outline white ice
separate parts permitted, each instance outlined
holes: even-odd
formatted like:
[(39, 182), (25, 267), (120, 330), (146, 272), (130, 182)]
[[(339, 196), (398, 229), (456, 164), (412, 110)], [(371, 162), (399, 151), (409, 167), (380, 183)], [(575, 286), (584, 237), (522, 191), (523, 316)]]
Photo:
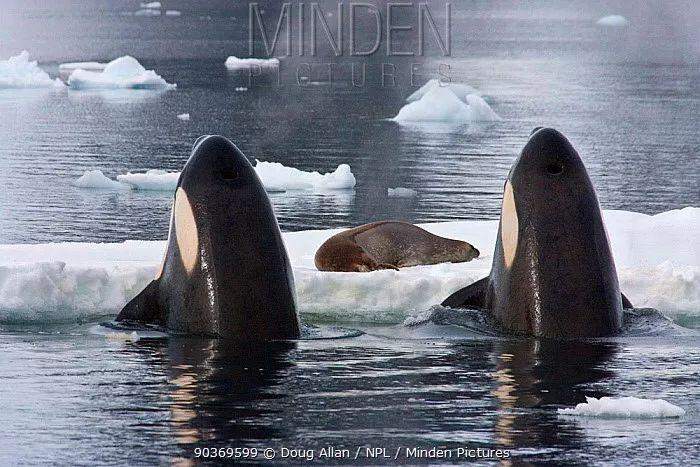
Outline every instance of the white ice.
[(277, 58), (266, 59), (252, 58), (238, 58), (234, 56), (230, 56), (226, 59), (225, 64), (226, 68), (230, 70), (240, 70), (242, 69), (247, 70), (252, 67), (269, 68), (274, 68), (278, 67), (280, 63)]
[(466, 102), (466, 96), (472, 94), (481, 95), (480, 91), (469, 85), (461, 83), (446, 82), (442, 82), (437, 79), (431, 79), (423, 86), (409, 96), (406, 100), (408, 103), (420, 100), (423, 96), (436, 87), (445, 87), (450, 89), (457, 97)]
[(679, 417), (685, 414), (684, 409), (661, 399), (643, 399), (635, 397), (624, 397), (620, 398), (604, 397), (598, 399), (594, 397), (586, 397), (587, 402), (577, 404), (575, 408), (558, 409), (558, 413), (562, 415), (569, 415), (590, 417), (613, 418), (658, 418)]
[(623, 16), (619, 15), (608, 15), (597, 20), (596, 24), (601, 26), (612, 27), (621, 27), (629, 25), (629, 20)]
[(108, 189), (113, 190), (127, 190), (132, 189), (130, 185), (115, 181), (107, 177), (99, 170), (88, 170), (80, 177), (72, 182), (73, 185), (82, 188)]
[[(122, 243), (65, 243), (30, 245), (0, 245), (0, 322), (26, 321), (33, 322), (73, 321), (80, 318), (116, 313), (153, 278), (161, 261), (165, 245), (164, 241), (129, 241)], [(454, 291), (487, 275), (490, 269), (498, 221), (487, 221), (463, 221), (421, 225), (427, 230), (439, 235), (469, 241), (482, 252), (482, 257), (467, 263), (412, 267), (397, 271), (385, 270), (368, 273), (337, 273), (316, 271), (313, 260), (316, 249), (339, 229), (296, 232), (283, 234), (293, 268), (301, 317), (316, 317), (339, 322), (360, 322), (401, 323), (407, 318), (438, 303)], [(700, 314), (700, 238), (700, 208), (689, 207), (652, 216), (622, 211), (603, 211), (620, 279), (620, 288), (637, 307), (654, 307), (671, 317), (681, 314)]]
[(260, 161), (256, 160), (255, 170), (266, 189), (274, 191), (301, 190), (313, 190), (317, 191), (334, 190), (342, 190), (355, 188), (356, 180), (349, 165), (345, 164), (341, 164), (332, 172), (322, 174), (318, 172), (307, 172), (291, 167), (285, 166), (279, 163)]
[(169, 172), (157, 169), (153, 169), (142, 173), (133, 173), (129, 172), (126, 174), (116, 176), (118, 181), (129, 185), (136, 189), (154, 191), (174, 191), (177, 186), (180, 172)]
[(190, 119), (190, 114), (188, 113), (177, 114), (177, 118), (183, 121), (189, 121)]
[(409, 188), (401, 187), (394, 188), (388, 188), (387, 191), (388, 197), (407, 198), (415, 197), (419, 194), (417, 191)]
[(135, 12), (134, 11), (134, 16), (146, 16), (150, 17), (159, 16), (161, 15), (161, 10), (157, 9), (143, 8), (145, 9), (140, 9)]
[[(318, 172), (307, 172), (291, 167), (285, 166), (279, 163), (256, 161), (255, 169), (267, 191), (276, 191), (311, 190), (319, 192), (334, 190), (348, 190), (354, 188), (356, 181), (349, 165), (341, 164), (332, 172), (322, 174)], [(143, 173), (128, 173), (117, 176), (117, 182), (109, 179), (99, 171), (88, 171), (80, 177), (80, 185), (76, 180), (72, 184), (86, 188), (114, 188), (118, 185), (111, 186), (109, 182), (126, 184), (134, 189), (164, 191), (175, 191), (180, 172), (168, 172), (163, 170), (153, 169)]]
[(140, 4), (141, 8), (154, 9), (158, 9), (162, 8), (161, 2), (155, 1), (157, 2), (143, 2)]
[(177, 85), (168, 83), (153, 70), (147, 70), (134, 58), (130, 56), (123, 56), (108, 63), (102, 72), (91, 71), (80, 69), (73, 71), (68, 79), (68, 85), (73, 89), (174, 89)]
[(181, 16), (181, 11), (177, 10), (166, 10), (165, 15), (168, 16)]
[(63, 73), (69, 73), (75, 71), (76, 69), (80, 69), (88, 71), (103, 71), (107, 64), (108, 63), (97, 62), (91, 61), (89, 62), (75, 62), (63, 63), (59, 65), (59, 71)]
[(11, 57), (6, 60), (0, 60), (0, 89), (43, 88), (65, 88), (64, 84), (57, 78), (53, 79), (43, 70), (38, 65), (37, 61), (30, 61), (28, 52), (23, 50), (20, 54)]
[(482, 98), (475, 94), (470, 94), (465, 97), (466, 103), (457, 97), (455, 93), (448, 87), (435, 86), (418, 100), (409, 103), (402, 108), (393, 120), (400, 123), (409, 122), (432, 122), (455, 123), (464, 123), (482, 121), (496, 121), (501, 119)]

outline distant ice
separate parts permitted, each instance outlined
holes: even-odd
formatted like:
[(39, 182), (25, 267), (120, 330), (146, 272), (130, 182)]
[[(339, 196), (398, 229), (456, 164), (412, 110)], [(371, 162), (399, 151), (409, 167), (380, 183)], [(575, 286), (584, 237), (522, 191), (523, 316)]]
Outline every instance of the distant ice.
[[(21, 321), (40, 322), (73, 321), (82, 318), (116, 313), (153, 278), (162, 259), (165, 241), (128, 241), (123, 243), (66, 243), (35, 245), (0, 245), (0, 323)], [(283, 234), (294, 272), (299, 308), (302, 315), (337, 322), (398, 323), (438, 303), (455, 291), (487, 275), (490, 270), (498, 220), (479, 221), (474, 220), (420, 225), (434, 234), (470, 242), (482, 252), (482, 256), (468, 263), (444, 264), (406, 268), (399, 271), (385, 270), (368, 273), (339, 273), (317, 271), (314, 265), (314, 253), (322, 243), (341, 229), (294, 232)], [(671, 318), (680, 314), (697, 316), (700, 312), (700, 243), (700, 208), (689, 207), (652, 216), (624, 211), (603, 211), (620, 280), (620, 287), (635, 306), (657, 308)]]
[(235, 70), (248, 69), (252, 66), (258, 66), (261, 68), (274, 68), (279, 67), (280, 61), (276, 58), (267, 59), (251, 58), (238, 58), (234, 56), (230, 56), (226, 59), (225, 64), (226, 68), (230, 70)]
[(103, 71), (107, 65), (107, 63), (96, 62), (92, 61), (93, 62), (77, 62), (63, 63), (59, 65), (59, 71), (65, 73), (69, 73), (75, 71), (76, 69), (80, 69), (88, 71)]
[(161, 11), (157, 9), (141, 9), (134, 12), (134, 16), (159, 16), (161, 15)]
[(387, 193), (388, 191), (388, 197), (392, 197), (407, 198), (416, 197), (418, 194), (418, 192), (412, 189), (401, 187), (395, 188), (388, 188)]
[(88, 170), (80, 177), (72, 183), (75, 186), (83, 188), (107, 189), (114, 190), (127, 190), (131, 189), (131, 186), (111, 179), (105, 176), (101, 170)]
[(679, 417), (685, 415), (685, 410), (662, 399), (644, 399), (633, 397), (614, 398), (610, 397), (601, 397), (599, 400), (594, 397), (586, 397), (587, 402), (578, 404), (574, 408), (558, 409), (558, 413), (562, 415), (571, 415), (591, 417), (612, 418), (656, 418)]
[(140, 4), (141, 8), (152, 9), (158, 9), (162, 8), (162, 6), (161, 2), (156, 1), (154, 2), (143, 2)]
[[(255, 169), (267, 191), (275, 192), (293, 190), (312, 190), (316, 191), (337, 190), (344, 190), (354, 188), (356, 181), (349, 165), (345, 164), (339, 165), (334, 172), (322, 174), (317, 172), (307, 172), (277, 163), (256, 161)], [(163, 170), (153, 169), (143, 173), (129, 173), (117, 176), (117, 182), (106, 177), (99, 171), (89, 171), (72, 184), (86, 188), (117, 188), (114, 184), (125, 185), (134, 189), (142, 190), (171, 191), (176, 190), (180, 172), (168, 172)]]
[(452, 90), (457, 97), (466, 102), (466, 96), (470, 94), (475, 94), (480, 96), (481, 92), (475, 88), (469, 85), (461, 83), (451, 83), (453, 82), (446, 83), (442, 82), (437, 79), (431, 79), (423, 86), (409, 96), (406, 100), (408, 103), (420, 100), (425, 94), (437, 87), (443, 87)]
[(256, 160), (255, 169), (266, 189), (277, 191), (284, 190), (337, 190), (350, 189), (354, 188), (356, 181), (349, 165), (345, 164), (339, 165), (334, 172), (322, 174), (315, 172), (307, 172), (291, 167), (285, 166), (279, 163), (259, 161)]
[(597, 25), (609, 27), (621, 27), (629, 25), (629, 20), (623, 16), (619, 15), (610, 15), (600, 18), (596, 23)]
[(177, 118), (183, 121), (189, 121), (190, 119), (190, 114), (188, 113), (177, 114)]
[(399, 122), (431, 122), (464, 123), (480, 121), (497, 121), (501, 119), (481, 97), (475, 94), (466, 95), (466, 103), (457, 97), (455, 93), (447, 87), (435, 86), (419, 99), (404, 106), (393, 120)]
[(174, 89), (177, 85), (168, 83), (152, 70), (147, 70), (134, 58), (130, 56), (123, 56), (108, 63), (102, 72), (89, 71), (81, 69), (74, 70), (68, 79), (68, 85), (73, 89)]
[(54, 88), (61, 89), (65, 87), (59, 78), (51, 79), (49, 75), (39, 67), (37, 61), (30, 61), (28, 51), (22, 51), (21, 53), (6, 60), (0, 60), (0, 89), (43, 88)]
[(243, 92), (248, 91), (248, 88), (246, 87), (237, 87), (236, 86), (235, 91), (239, 92)]
[(166, 10), (165, 15), (168, 16), (181, 16), (181, 11), (177, 10)]
[(168, 172), (163, 170), (153, 169), (143, 173), (129, 173), (117, 176), (117, 181), (130, 185), (135, 189), (141, 190), (158, 191), (175, 191), (180, 174), (179, 172)]

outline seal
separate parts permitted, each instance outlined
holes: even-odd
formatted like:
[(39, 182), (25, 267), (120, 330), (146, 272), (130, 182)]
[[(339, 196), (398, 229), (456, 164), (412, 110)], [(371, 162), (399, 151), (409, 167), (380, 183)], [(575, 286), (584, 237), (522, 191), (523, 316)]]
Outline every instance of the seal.
[(292, 270), (275, 215), (266, 192), (254, 169), (242, 152), (229, 140), (220, 136), (205, 136), (198, 139), (179, 178), (173, 204), (167, 247), (161, 268), (153, 281), (121, 310), (116, 321), (161, 325), (172, 333), (200, 335), (251, 341), (264, 341), (299, 338), (300, 334)]
[(499, 227), (490, 275), (454, 293), (443, 302), (443, 306), (455, 308), (474, 308), (488, 310), (495, 323), (510, 333), (547, 337), (592, 337), (613, 335), (621, 329), (623, 308), (632, 308), (631, 303), (620, 293), (616, 270), (595, 191), (584, 165), (577, 152), (562, 134), (552, 128), (536, 128), (510, 171), (505, 183)]
[(334, 235), (321, 245), (315, 254), (315, 266), (322, 271), (351, 272), (365, 272), (383, 269), (392, 269), (397, 270), (402, 267), (436, 264), (444, 262), (466, 262), (478, 257), (480, 252), (467, 242), (440, 237), (412, 224), (398, 221), (380, 221), (356, 227)]

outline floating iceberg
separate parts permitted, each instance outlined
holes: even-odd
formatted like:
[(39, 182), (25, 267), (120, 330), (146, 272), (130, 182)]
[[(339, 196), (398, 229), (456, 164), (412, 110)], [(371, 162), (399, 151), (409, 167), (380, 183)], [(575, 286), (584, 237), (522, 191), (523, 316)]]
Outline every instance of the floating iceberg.
[(168, 83), (152, 70), (147, 70), (134, 58), (130, 56), (123, 56), (108, 63), (101, 72), (90, 71), (81, 69), (74, 70), (68, 79), (68, 85), (73, 89), (174, 89), (177, 85)]
[(412, 189), (401, 187), (395, 188), (388, 188), (387, 191), (388, 197), (392, 197), (407, 198), (416, 197), (418, 194), (418, 192)]
[[(0, 245), (0, 322), (59, 322), (116, 313), (153, 278), (162, 259), (165, 241), (128, 241), (123, 243), (65, 243), (34, 245)], [(319, 272), (314, 265), (314, 255), (319, 246), (340, 229), (295, 232), (283, 234), (294, 272), (300, 312), (304, 316), (338, 322), (397, 323), (438, 303), (455, 291), (487, 275), (490, 270), (498, 221), (464, 221), (420, 225), (436, 235), (468, 241), (485, 254), (469, 263), (445, 264), (361, 273)], [(700, 228), (700, 208), (686, 208), (652, 216), (622, 211), (603, 211), (620, 279), (620, 287), (636, 307), (655, 307), (671, 317), (680, 313), (698, 315), (700, 308), (700, 240), (697, 233)]]
[(629, 23), (628, 19), (623, 16), (619, 15), (611, 15), (600, 18), (596, 23), (597, 25), (609, 27), (623, 27), (628, 25)]
[(570, 415), (607, 418), (658, 418), (679, 417), (685, 415), (685, 410), (662, 399), (644, 399), (633, 397), (614, 398), (610, 397), (601, 397), (599, 400), (594, 397), (586, 397), (587, 402), (578, 404), (574, 408), (558, 409), (558, 413), (562, 415)]
[(480, 91), (473, 87), (466, 84), (458, 83), (447, 83), (441, 82), (437, 79), (431, 79), (423, 86), (409, 96), (406, 100), (408, 103), (420, 100), (426, 94), (437, 87), (449, 88), (459, 98), (464, 101), (466, 101), (466, 96), (472, 94), (481, 95)]
[(497, 121), (501, 119), (481, 97), (475, 94), (466, 95), (466, 103), (457, 97), (454, 92), (447, 87), (435, 86), (419, 99), (404, 106), (393, 120), (399, 122), (430, 122), (463, 123), (482, 121)]
[(143, 2), (140, 4), (141, 8), (150, 9), (158, 9), (162, 8), (162, 6), (161, 2), (156, 1), (154, 2)]
[(168, 172), (163, 170), (153, 169), (143, 173), (129, 173), (117, 176), (118, 181), (129, 185), (136, 189), (154, 191), (175, 191), (180, 174), (179, 172)]
[(246, 70), (252, 67), (269, 68), (275, 68), (279, 67), (280, 61), (276, 58), (267, 59), (251, 58), (238, 58), (234, 56), (230, 56), (226, 59), (225, 64), (226, 68), (230, 70), (239, 70), (243, 69)]
[(330, 190), (341, 190), (354, 188), (356, 181), (349, 165), (345, 164), (339, 165), (334, 172), (322, 174), (318, 172), (306, 172), (292, 167), (288, 167), (278, 163), (260, 161), (256, 161), (255, 169), (263, 184), (269, 190), (279, 191), (294, 190), (315, 190), (319, 191)]
[[(331, 190), (345, 190), (354, 188), (356, 181), (349, 165), (345, 164), (340, 164), (334, 172), (322, 174), (315, 172), (307, 172), (277, 163), (256, 161), (255, 169), (267, 191), (308, 190), (322, 191)], [(176, 189), (180, 172), (168, 172), (163, 170), (153, 169), (143, 173), (129, 173), (117, 176), (117, 181), (112, 180), (103, 175), (101, 171), (88, 171), (77, 180), (72, 183), (85, 188), (117, 188), (117, 184), (141, 190), (172, 191)]]
[(95, 71), (99, 72), (104, 70), (107, 65), (107, 63), (96, 62), (92, 61), (93, 62), (77, 62), (63, 63), (59, 65), (59, 72), (69, 73), (75, 71), (76, 69), (80, 69), (88, 71)]
[(168, 16), (181, 16), (181, 11), (177, 10), (166, 10), (165, 15)]
[(147, 17), (159, 16), (161, 15), (161, 11), (157, 9), (141, 9), (134, 12), (134, 16), (149, 16)]
[(177, 118), (183, 121), (189, 121), (190, 119), (190, 114), (188, 113), (177, 114)]
[(38, 66), (37, 61), (30, 61), (28, 51), (22, 51), (21, 53), (6, 60), (0, 60), (0, 89), (43, 88), (64, 88), (64, 84), (57, 78), (52, 80), (48, 74)]
[(127, 190), (132, 189), (130, 185), (115, 181), (107, 177), (99, 170), (91, 170), (84, 173), (84, 174), (72, 183), (75, 187), (86, 188), (105, 189), (114, 190)]

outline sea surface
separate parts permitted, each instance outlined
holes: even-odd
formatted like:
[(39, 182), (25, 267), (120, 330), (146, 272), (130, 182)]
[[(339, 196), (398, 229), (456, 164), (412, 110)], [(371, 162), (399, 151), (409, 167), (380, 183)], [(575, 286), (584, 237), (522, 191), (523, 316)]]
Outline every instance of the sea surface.
[[(433, 43), (428, 56), (408, 59), (377, 55), (368, 60), (367, 84), (357, 89), (342, 80), (298, 86), (294, 75), (299, 64), (350, 63), (348, 57), (331, 57), (323, 46), (318, 57), (283, 57), (281, 78), (253, 81), (224, 69), (227, 55), (247, 56), (247, 2), (163, 1), (164, 9), (180, 10), (181, 16), (135, 17), (139, 1), (5, 1), (0, 12), (0, 60), (26, 49), (54, 77), (63, 62), (113, 59), (128, 53), (178, 87), (174, 92), (0, 90), (0, 243), (99, 242), (166, 239), (172, 193), (162, 192), (85, 190), (70, 184), (86, 170), (99, 169), (109, 176), (152, 169), (180, 171), (197, 136), (220, 133), (232, 139), (250, 159), (278, 162), (307, 171), (331, 172), (342, 162), (350, 165), (358, 183), (353, 191), (271, 193), (282, 230), (326, 229), (390, 218), (419, 222), (498, 218), (504, 178), (534, 126), (553, 126), (568, 136), (585, 161), (603, 209), (620, 209), (651, 214), (700, 204), (698, 157), (700, 150), (700, 73), (697, 35), (695, 3), (575, 2), (452, 2), (452, 55), (442, 58)], [(0, 326), (0, 464), (164, 463), (193, 457), (196, 447), (306, 448), (345, 447), (354, 455), (359, 446), (386, 448), (392, 457), (397, 449), (441, 447), (509, 449), (513, 459), (536, 462), (633, 465), (692, 464), (696, 459), (700, 427), (700, 338), (664, 335), (596, 341), (558, 342), (512, 339), (398, 338), (364, 323), (343, 323), (367, 332), (360, 338), (285, 343), (262, 350), (192, 339), (114, 341), (94, 332), (96, 322), (65, 325)], [(399, 125), (391, 120), (419, 84), (436, 77), (439, 64), (449, 64), (453, 79), (477, 87), (504, 121), (466, 125)], [(557, 415), (557, 409), (602, 396), (664, 398), (688, 411), (681, 419), (632, 421), (570, 418)], [(631, 18), (629, 28), (601, 29), (595, 19), (614, 12)], [(397, 66), (397, 86), (382, 86), (376, 70), (389, 61)], [(388, 198), (386, 188), (407, 187), (419, 192), (414, 198)], [(400, 463), (458, 463), (460, 459), (412, 459), (399, 456)], [(412, 87), (407, 69), (415, 61), (423, 70)], [(186, 123), (175, 116), (186, 111), (192, 118)], [(364, 457), (362, 463), (394, 462)], [(259, 2), (276, 12), (276, 2)]]

